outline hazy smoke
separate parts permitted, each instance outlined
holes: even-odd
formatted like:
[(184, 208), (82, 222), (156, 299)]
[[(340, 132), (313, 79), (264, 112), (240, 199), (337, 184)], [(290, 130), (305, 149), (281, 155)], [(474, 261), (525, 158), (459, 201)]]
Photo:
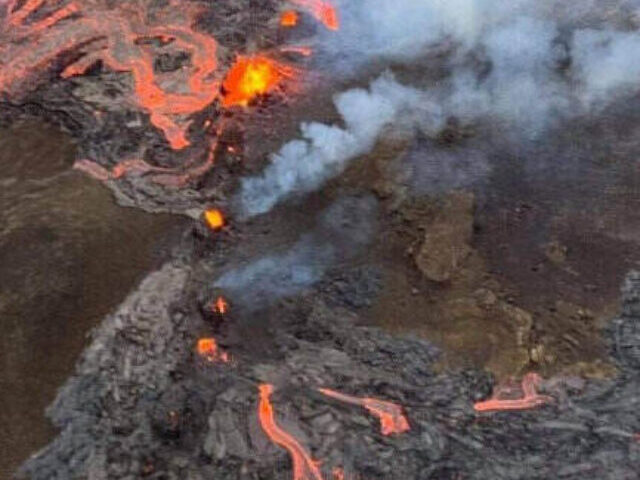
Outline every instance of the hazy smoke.
[[(435, 44), (445, 42), (456, 43), (463, 50), (471, 50), (481, 45), (490, 36), (504, 29), (508, 29), (522, 18), (545, 22), (554, 28), (583, 29), (588, 25), (601, 30), (618, 30), (640, 25), (640, 2), (636, 0), (582, 0), (578, 2), (567, 2), (563, 0), (548, 0), (543, 2), (531, 0), (411, 0), (332, 0), (338, 7), (341, 19), (340, 31), (325, 33), (322, 38), (327, 55), (335, 54), (335, 62), (339, 57), (344, 59), (343, 65), (358, 65), (365, 61), (382, 57), (411, 60), (424, 54), (428, 48)], [(517, 35), (515, 43), (503, 44), (502, 48), (513, 51), (518, 49), (517, 36), (521, 39), (526, 35)]]
[[(636, 0), (613, 0), (570, 2), (555, 0), (543, 2), (528, 0), (368, 0), (360, 1), (336, 0), (342, 15), (342, 28), (334, 35), (323, 38), (328, 54), (336, 53), (330, 62), (337, 71), (358, 68), (364, 63), (383, 58), (397, 62), (411, 63), (437, 45), (449, 44), (454, 52), (448, 62), (451, 77), (433, 89), (440, 90), (442, 106), (446, 113), (466, 117), (490, 115), (517, 122), (527, 135), (538, 133), (549, 121), (561, 115), (587, 113), (587, 109), (599, 105), (640, 82), (640, 2)], [(480, 70), (469, 61), (471, 57), (484, 63)]]
[(461, 148), (449, 148), (443, 149), (429, 141), (418, 141), (407, 153), (402, 159), (401, 167), (403, 168), (406, 184), (412, 187), (412, 190), (418, 194), (437, 194), (449, 191), (453, 189), (466, 189), (482, 181), (491, 171), (491, 165), (482, 147), (475, 144)]
[(640, 84), (640, 34), (623, 32), (583, 30), (575, 33), (573, 47), (573, 55), (582, 83), (583, 92), (582, 97), (589, 103), (606, 103), (608, 99), (618, 91), (634, 91), (638, 89)]
[(376, 202), (370, 197), (359, 198), (349, 197), (336, 202), (321, 215), (317, 227), (310, 233), (304, 235), (294, 244), (281, 253), (276, 253), (255, 259), (246, 265), (234, 269), (225, 273), (216, 280), (214, 286), (223, 289), (232, 296), (236, 295), (245, 305), (256, 306), (267, 304), (282, 297), (294, 294), (319, 281), (327, 269), (339, 261), (343, 261), (358, 253), (361, 248), (369, 242), (376, 228), (375, 214), (376, 210)]
[[(261, 176), (243, 180), (239, 201), (243, 213), (249, 216), (266, 212), (283, 198), (316, 189), (329, 178), (342, 172), (349, 160), (370, 150), (385, 127), (390, 124), (419, 122), (427, 132), (435, 130), (450, 116), (469, 123), (480, 119), (499, 122), (501, 127), (525, 138), (536, 138), (547, 129), (574, 116), (594, 113), (618, 96), (637, 89), (640, 84), (640, 36), (630, 23), (640, 18), (639, 0), (609, 0), (580, 2), (519, 0), (334, 0), (339, 8), (342, 26), (338, 32), (325, 32), (320, 40), (328, 57), (326, 68), (355, 75), (368, 62), (411, 65), (415, 71), (415, 61), (426, 56), (432, 47), (448, 45), (448, 56), (444, 61), (445, 76), (430, 86), (419, 89), (398, 84), (389, 73), (372, 82), (369, 90), (353, 89), (336, 96), (335, 103), (346, 127), (313, 123), (301, 124), (302, 138), (288, 143), (272, 156), (271, 163)], [(421, 74), (413, 73), (416, 84), (422, 84)]]

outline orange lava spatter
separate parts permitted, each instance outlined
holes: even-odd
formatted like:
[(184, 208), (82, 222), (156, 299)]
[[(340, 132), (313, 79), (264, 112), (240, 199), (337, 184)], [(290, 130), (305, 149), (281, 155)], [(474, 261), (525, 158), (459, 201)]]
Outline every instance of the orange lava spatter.
[(236, 61), (228, 72), (223, 83), (224, 94), (222, 102), (225, 107), (230, 107), (235, 105), (246, 106), (253, 98), (266, 93), (274, 89), (282, 80), (286, 76), (290, 76), (290, 69), (267, 57), (258, 55), (256, 56), (239, 56)]
[(225, 224), (225, 220), (223, 215), (221, 211), (217, 209), (209, 209), (204, 212), (204, 216), (208, 226), (214, 230), (218, 230), (222, 228)]
[(362, 398), (348, 395), (325, 388), (321, 388), (317, 390), (328, 396), (344, 402), (360, 406), (366, 409), (380, 420), (382, 435), (400, 434), (410, 430), (409, 422), (404, 415), (400, 406), (390, 402), (368, 397)]
[[(99, 62), (112, 71), (128, 73), (132, 80), (131, 91), (125, 99), (149, 115), (150, 122), (161, 131), (171, 148), (179, 151), (190, 145), (189, 132), (191, 115), (204, 109), (220, 98), (223, 107), (245, 106), (255, 97), (271, 91), (284, 79), (292, 77), (298, 71), (264, 55), (240, 56), (227, 73), (223, 82), (217, 59), (218, 42), (209, 35), (195, 30), (195, 21), (203, 7), (195, 3), (169, 0), (160, 5), (154, 0), (130, 0), (122, 3), (104, 0), (0, 0), (5, 15), (0, 18), (0, 93), (10, 97), (20, 95), (31, 88), (55, 67), (62, 78), (81, 76)], [(76, 168), (102, 180), (119, 179), (129, 174), (150, 175), (150, 181), (169, 187), (181, 187), (210, 169), (214, 163), (211, 153), (203, 164), (181, 171), (152, 166), (141, 159), (126, 159), (115, 166), (112, 171), (100, 169), (87, 158), (78, 162)], [(338, 18), (334, 7), (326, 0), (291, 0), (305, 9), (331, 29), (338, 29)], [(189, 53), (188, 62), (176, 70), (168, 72), (154, 72), (154, 64), (160, 53)], [(298, 11), (288, 10), (281, 15), (282, 25), (296, 25), (299, 19)], [(306, 46), (284, 46), (282, 50), (308, 57), (313, 51)], [(225, 93), (222, 97), (220, 85), (224, 86)]]
[(270, 400), (270, 397), (273, 392), (273, 386), (269, 384), (263, 384), (259, 385), (260, 398), (258, 412), (259, 420), (262, 428), (269, 438), (276, 444), (287, 450), (291, 456), (293, 465), (293, 480), (323, 480), (318, 466), (306, 451), (294, 437), (279, 427), (275, 420), (274, 410)]
[[(217, 42), (211, 37), (192, 29), (193, 13), (183, 8), (188, 17), (175, 25), (167, 20), (168, 10), (179, 6), (177, 1), (171, 0), (166, 8), (157, 12), (156, 25), (149, 25), (144, 0), (136, 0), (119, 4), (117, 8), (108, 8), (96, 1), (60, 3), (57, 9), (40, 20), (30, 21), (33, 15), (45, 4), (45, 0), (28, 0), (19, 6), (17, 0), (8, 3), (6, 15), (0, 33), (0, 91), (12, 92), (29, 83), (32, 76), (48, 69), (55, 59), (66, 53), (76, 53), (77, 60), (66, 67), (60, 75), (64, 78), (80, 75), (99, 61), (112, 70), (131, 73), (133, 81), (132, 101), (149, 114), (152, 124), (161, 130), (172, 148), (181, 149), (189, 145), (187, 137), (188, 121), (182, 118), (203, 109), (219, 96), (219, 84), (212, 78), (217, 68)], [(141, 41), (153, 39), (191, 53), (190, 66), (174, 75), (180, 77), (183, 91), (177, 92), (165, 88), (153, 68), (154, 56)]]
[(552, 397), (537, 393), (537, 388), (540, 384), (542, 380), (538, 374), (530, 373), (523, 377), (521, 385), (523, 396), (517, 399), (506, 399), (502, 398), (504, 389), (498, 388), (494, 393), (491, 399), (475, 403), (474, 408), (477, 412), (518, 410), (534, 408), (553, 401)]
[(229, 308), (228, 302), (221, 296), (219, 296), (215, 302), (213, 306), (213, 308), (214, 312), (223, 315), (228, 311), (228, 306)]
[(327, 28), (335, 31), (339, 29), (340, 25), (336, 8), (329, 2), (325, 0), (289, 0), (294, 4), (304, 8)]
[(287, 10), (282, 13), (280, 20), (280, 25), (284, 27), (292, 27), (297, 25), (298, 21), (298, 13), (294, 10)]
[(199, 355), (206, 360), (213, 363), (218, 362), (228, 363), (230, 360), (228, 353), (220, 350), (215, 339), (210, 337), (208, 338), (203, 338), (199, 339), (196, 348)]

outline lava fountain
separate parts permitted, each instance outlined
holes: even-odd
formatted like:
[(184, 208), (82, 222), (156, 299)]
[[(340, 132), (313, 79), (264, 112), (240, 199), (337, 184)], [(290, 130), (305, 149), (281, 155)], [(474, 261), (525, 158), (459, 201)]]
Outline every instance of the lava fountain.
[(249, 57), (240, 55), (229, 71), (223, 83), (224, 96), (222, 102), (224, 107), (241, 106), (247, 106), (252, 99), (272, 91), (286, 77), (291, 77), (293, 73), (292, 69), (265, 56), (258, 55)]
[[(0, 90), (12, 93), (29, 85), (33, 77), (51, 68), (55, 61), (65, 55), (72, 55), (76, 58), (61, 71), (60, 76), (66, 78), (81, 75), (99, 61), (114, 71), (130, 73), (133, 80), (131, 102), (148, 113), (152, 124), (161, 130), (172, 148), (178, 150), (188, 146), (187, 131), (190, 122), (182, 118), (205, 108), (219, 96), (219, 83), (213, 78), (217, 71), (217, 42), (211, 37), (195, 30), (192, 25), (197, 11), (192, 7), (179, 7), (186, 16), (179, 22), (170, 10), (178, 8), (177, 2), (171, 0), (168, 6), (156, 13), (158, 20), (153, 24), (149, 24), (145, 1), (136, 1), (110, 9), (94, 1), (79, 3), (72, 2), (62, 5), (41, 20), (32, 20), (46, 2), (42, 0), (30, 0), (20, 5), (15, 0), (8, 5), (1, 36), (3, 43), (1, 50), (5, 59), (0, 76)], [(159, 44), (161, 48), (169, 45), (183, 49), (191, 54), (191, 66), (178, 72), (186, 91), (182, 92), (171, 91), (154, 70), (154, 56), (145, 42)]]

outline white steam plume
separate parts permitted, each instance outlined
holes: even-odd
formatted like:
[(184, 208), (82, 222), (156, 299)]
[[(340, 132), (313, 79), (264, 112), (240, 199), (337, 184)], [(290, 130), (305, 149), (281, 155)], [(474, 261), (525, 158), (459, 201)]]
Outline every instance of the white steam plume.
[(640, 85), (640, 34), (636, 32), (622, 32), (587, 30), (582, 30), (575, 33), (574, 38), (573, 56), (582, 81), (583, 99), (590, 104), (605, 102), (619, 90), (633, 91), (638, 89)]
[(638, 90), (640, 86), (640, 0), (585, 0), (580, 2), (523, 0), (334, 0), (342, 18), (339, 32), (327, 32), (319, 39), (328, 58), (326, 67), (337, 75), (344, 71), (353, 76), (367, 63), (414, 64), (418, 58), (427, 58), (431, 48), (448, 44), (448, 56), (443, 62), (446, 75), (424, 91), (400, 85), (388, 75), (374, 81), (368, 91), (356, 88), (336, 96), (335, 103), (344, 120), (345, 128), (314, 123), (301, 124), (302, 139), (289, 142), (276, 154), (262, 175), (243, 180), (239, 200), (244, 214), (250, 216), (266, 212), (286, 196), (314, 190), (329, 178), (342, 172), (349, 160), (370, 150), (386, 125), (407, 118), (436, 127), (449, 117), (456, 117), (464, 121), (492, 120), (525, 138), (537, 138), (548, 129), (575, 116), (597, 113), (615, 99)]
[(293, 192), (306, 192), (316, 188), (329, 178), (342, 172), (348, 160), (369, 151), (384, 128), (392, 122), (397, 121), (400, 112), (408, 116), (412, 112), (414, 116), (420, 111), (420, 117), (429, 119), (436, 123), (441, 121), (439, 111), (420, 91), (400, 85), (389, 75), (384, 75), (371, 83), (369, 90), (353, 89), (337, 95), (334, 100), (337, 110), (344, 122), (345, 128), (313, 122), (301, 124), (302, 139), (290, 141), (272, 156), (270, 164), (260, 176), (247, 178), (242, 181), (240, 196), (243, 213), (250, 216), (267, 212), (284, 197)]

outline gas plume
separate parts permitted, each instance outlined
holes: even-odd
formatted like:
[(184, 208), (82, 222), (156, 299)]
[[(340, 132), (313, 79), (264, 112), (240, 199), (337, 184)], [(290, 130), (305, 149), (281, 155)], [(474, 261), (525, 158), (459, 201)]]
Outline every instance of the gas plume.
[[(334, 32), (321, 31), (316, 46), (323, 51), (321, 68), (345, 79), (359, 79), (365, 71), (404, 65), (403, 86), (387, 74), (372, 82), (368, 90), (357, 88), (336, 95), (334, 102), (345, 126), (305, 123), (301, 124), (301, 138), (285, 144), (273, 157), (262, 175), (243, 180), (240, 196), (241, 211), (248, 216), (265, 213), (284, 198), (317, 189), (328, 179), (342, 172), (350, 160), (369, 151), (388, 125), (406, 117), (429, 125), (428, 133), (443, 125), (443, 119), (455, 118), (463, 122), (491, 122), (510, 135), (529, 140), (540, 138), (550, 128), (579, 116), (595, 114), (618, 97), (635, 92), (640, 84), (640, 1), (584, 2), (569, 8), (565, 2), (521, 0), (506, 3), (499, 0), (365, 0), (359, 2), (341, 0), (335, 3), (340, 16), (340, 29)], [(438, 78), (425, 83), (430, 74)]]
[(314, 190), (329, 178), (342, 172), (350, 159), (370, 151), (381, 132), (393, 122), (398, 122), (398, 113), (403, 112), (405, 124), (420, 117), (424, 123), (439, 125), (441, 121), (438, 108), (421, 91), (403, 86), (396, 82), (392, 75), (383, 75), (371, 83), (369, 89), (353, 89), (337, 95), (334, 100), (335, 106), (343, 121), (344, 127), (313, 122), (301, 124), (302, 138), (287, 142), (271, 159), (271, 163), (260, 176), (246, 178), (242, 182), (240, 197), (240, 207), (244, 215), (251, 216), (267, 212), (282, 199), (293, 193), (298, 194)]
[(368, 243), (375, 231), (376, 225), (375, 219), (376, 203), (371, 197), (357, 198), (346, 197), (340, 200), (323, 212), (317, 226), (312, 232), (305, 234), (293, 245), (287, 247), (285, 252), (275, 253), (252, 260), (247, 264), (226, 272), (217, 279), (214, 285), (224, 290), (231, 296), (237, 296), (242, 303), (250, 307), (262, 306), (282, 297), (294, 294), (312, 285), (320, 280), (327, 269), (337, 261), (346, 259), (358, 253), (361, 248)]
[(344, 26), (334, 35), (323, 38), (326, 51), (336, 55), (330, 61), (337, 72), (346, 68), (357, 75), (359, 67), (373, 60), (379, 62), (384, 58), (391, 62), (411, 64), (434, 48), (448, 46), (449, 56), (446, 60), (449, 76), (431, 90), (440, 90), (447, 113), (474, 118), (480, 115), (489, 115), (516, 122), (529, 134), (537, 134), (554, 118), (585, 113), (618, 95), (636, 89), (640, 79), (640, 33), (640, 3), (636, 0), (617, 0), (606, 2), (583, 2), (570, 8), (562, 1), (540, 2), (521, 0), (506, 3), (499, 0), (367, 0), (360, 2), (340, 0), (338, 4)]

